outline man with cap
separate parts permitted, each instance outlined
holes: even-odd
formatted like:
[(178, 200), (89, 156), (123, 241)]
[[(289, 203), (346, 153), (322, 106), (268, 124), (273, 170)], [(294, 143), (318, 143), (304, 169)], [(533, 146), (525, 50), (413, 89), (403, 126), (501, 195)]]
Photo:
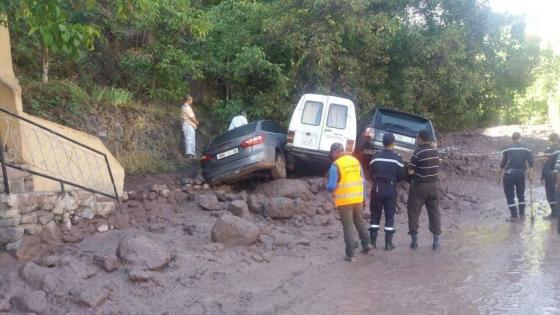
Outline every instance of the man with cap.
[(423, 206), (425, 205), (427, 209), (429, 222), (429, 229), (433, 235), (432, 249), (436, 250), (440, 248), (439, 237), (441, 233), (441, 217), (438, 205), (438, 182), (439, 166), (440, 160), (438, 151), (433, 142), (432, 136), (428, 130), (421, 130), (417, 135), (416, 139), (418, 147), (414, 152), (410, 160), (408, 173), (411, 178), (411, 183), (407, 205), (409, 225), (409, 232), (412, 241), (410, 246), (413, 250), (418, 248), (418, 240), (417, 236), (419, 227), (419, 217)]
[(549, 146), (544, 153), (546, 160), (543, 166), (541, 176), (541, 182), (545, 185), (546, 197), (551, 209), (551, 214), (543, 218), (547, 219), (555, 218), (557, 214), (556, 211), (556, 180), (554, 172), (554, 169), (560, 155), (560, 146), (559, 137), (557, 133), (552, 133), (549, 137)]
[[(525, 175), (526, 171), (530, 182), (532, 182), (532, 170), (534, 162), (532, 151), (521, 143), (521, 134), (515, 131), (512, 135), (512, 142), (502, 153), (502, 158), (500, 164), (500, 168), (498, 172), (498, 184), (503, 179), (503, 187), (510, 213), (510, 217), (505, 221), (512, 222), (525, 219)], [(517, 205), (515, 201), (515, 195), (517, 195)]]
[(328, 173), (328, 177), (327, 190), (333, 194), (336, 209), (338, 210), (343, 229), (346, 248), (346, 260), (351, 262), (355, 260), (352, 225), (357, 229), (362, 245), (363, 249), (362, 253), (367, 254), (371, 247), (366, 223), (365, 223), (362, 212), (365, 199), (365, 183), (364, 174), (360, 162), (351, 155), (345, 153), (343, 145), (339, 143), (335, 143), (331, 145), (330, 153), (330, 157), (333, 162)]
[(370, 228), (370, 236), (373, 247), (376, 248), (376, 244), (382, 212), (384, 209), (385, 217), (385, 224), (384, 228), (385, 234), (385, 250), (391, 250), (395, 248), (392, 242), (393, 236), (395, 232), (394, 223), (394, 216), (396, 211), (398, 194), (396, 184), (405, 178), (405, 170), (401, 156), (394, 152), (394, 146), (395, 138), (392, 133), (385, 133), (383, 136), (383, 143), (384, 149), (373, 156), (370, 165), (370, 172), (373, 180), (373, 184), (370, 196), (370, 209), (371, 213)]

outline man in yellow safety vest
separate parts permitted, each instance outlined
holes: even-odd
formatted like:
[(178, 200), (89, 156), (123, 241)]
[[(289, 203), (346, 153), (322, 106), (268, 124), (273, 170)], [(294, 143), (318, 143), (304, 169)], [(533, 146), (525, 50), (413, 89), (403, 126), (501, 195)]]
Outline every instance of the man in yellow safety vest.
[(352, 225), (354, 225), (358, 231), (361, 241), (363, 249), (362, 253), (367, 254), (371, 249), (368, 229), (362, 214), (365, 198), (365, 184), (364, 173), (358, 160), (349, 154), (345, 153), (343, 145), (339, 143), (335, 143), (331, 145), (330, 153), (330, 157), (333, 161), (328, 174), (327, 190), (333, 193), (335, 206), (339, 213), (343, 229), (346, 248), (346, 260), (351, 262), (355, 260), (353, 241)]

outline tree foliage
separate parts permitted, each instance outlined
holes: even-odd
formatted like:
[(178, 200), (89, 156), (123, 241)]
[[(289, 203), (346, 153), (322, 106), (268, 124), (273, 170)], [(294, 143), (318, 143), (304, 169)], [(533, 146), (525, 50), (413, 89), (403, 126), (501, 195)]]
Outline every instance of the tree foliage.
[(62, 79), (74, 73), (83, 86), (105, 85), (128, 89), (138, 97), (161, 102), (179, 102), (187, 91), (197, 96), (215, 123), (224, 124), (233, 115), (245, 109), (251, 118), (269, 118), (287, 121), (295, 102), (301, 94), (313, 92), (333, 94), (353, 99), (362, 113), (376, 106), (385, 106), (424, 114), (432, 117), (441, 130), (489, 123), (504, 119), (510, 122), (526, 121), (529, 112), (544, 110), (546, 103), (543, 98), (550, 86), (556, 86), (558, 73), (546, 70), (557, 57), (547, 51), (541, 55), (537, 39), (525, 37), (523, 20), (518, 17), (495, 13), (481, 0), (270, 0), (264, 1), (242, 0), (120, 0), (116, 1), (96, 0), (21, 0), (19, 5), (0, 5), (0, 12), (7, 12), (17, 44), (14, 55), (19, 67), (27, 73), (37, 72), (38, 63), (32, 62), (33, 54), (41, 55), (41, 48), (25, 38), (40, 35), (42, 45), (54, 51), (59, 62), (54, 75)]

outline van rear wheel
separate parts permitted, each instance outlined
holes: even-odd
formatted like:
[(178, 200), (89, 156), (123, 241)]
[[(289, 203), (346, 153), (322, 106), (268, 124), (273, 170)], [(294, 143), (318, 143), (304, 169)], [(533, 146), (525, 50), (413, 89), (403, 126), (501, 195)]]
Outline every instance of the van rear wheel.
[(274, 166), (271, 171), (271, 176), (272, 174), (273, 179), (284, 179), (287, 177), (286, 170), (286, 161), (284, 156), (282, 153), (278, 152), (275, 158), (275, 162)]

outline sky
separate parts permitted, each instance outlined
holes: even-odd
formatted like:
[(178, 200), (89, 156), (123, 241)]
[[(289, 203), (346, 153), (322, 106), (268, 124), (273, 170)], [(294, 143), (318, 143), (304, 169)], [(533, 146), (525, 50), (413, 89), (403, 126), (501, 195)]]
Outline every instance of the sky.
[(555, 50), (556, 53), (560, 53), (560, 0), (489, 0), (490, 5), (494, 11), (514, 14), (524, 16), (526, 23), (526, 30), (527, 34), (535, 35), (543, 39), (541, 44), (543, 48), (549, 47)]

